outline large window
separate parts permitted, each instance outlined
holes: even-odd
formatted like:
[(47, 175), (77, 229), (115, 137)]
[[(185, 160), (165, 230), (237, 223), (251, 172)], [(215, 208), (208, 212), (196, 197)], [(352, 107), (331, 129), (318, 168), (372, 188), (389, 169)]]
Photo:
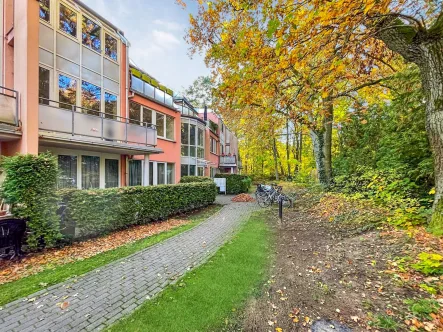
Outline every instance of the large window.
[(66, 33), (74, 37), (78, 36), (77, 35), (77, 13), (73, 10), (63, 4), (60, 4), (60, 8), (59, 23), (60, 23), (59, 28)]
[(198, 176), (204, 176), (204, 168), (203, 167), (199, 167), (197, 168), (198, 172)]
[(116, 61), (117, 61), (117, 39), (116, 39), (111, 36), (107, 34), (105, 34), (105, 54), (110, 58)]
[(174, 140), (174, 117), (170, 116), (166, 116), (166, 138), (169, 139)]
[(40, 18), (48, 22), (50, 22), (50, 0), (39, 0), (39, 7), (40, 5), (39, 14)]
[(156, 113), (156, 119), (157, 135), (161, 137), (164, 137), (165, 135), (165, 127), (164, 129), (165, 123), (165, 115), (160, 113)]
[(203, 129), (199, 128), (198, 129), (198, 138), (197, 145), (200, 146), (204, 146), (204, 134)]
[(105, 108), (106, 118), (115, 119), (116, 119), (117, 111), (117, 96), (114, 95), (107, 92), (105, 92)]
[(169, 163), (167, 163), (167, 184), (174, 184), (175, 182), (175, 164)]
[(217, 142), (212, 136), (210, 139), (210, 152), (216, 154), (217, 154)]
[(100, 157), (96, 156), (82, 156), (82, 165), (81, 169), (82, 175), (82, 189), (91, 189), (100, 187)]
[(136, 124), (140, 124), (140, 123), (141, 106), (140, 105), (136, 103), (131, 101), (130, 104), (130, 108), (129, 113), (130, 123)]
[(58, 189), (71, 188), (77, 188), (77, 156), (63, 155), (58, 155), (58, 167), (59, 171), (58, 184)]
[(153, 120), (152, 115), (153, 115), (153, 111), (147, 108), (143, 107), (142, 109), (143, 109), (142, 119), (145, 124), (144, 125), (147, 123), (148, 124), (153, 124)]
[(158, 185), (165, 184), (165, 164), (163, 163), (157, 163), (157, 183)]
[(111, 188), (118, 187), (119, 185), (119, 161), (114, 159), (105, 159), (105, 188)]
[(100, 40), (101, 32), (101, 27), (97, 24), (85, 16), (83, 14), (82, 27), (82, 44), (98, 52), (101, 52), (101, 38)]
[(182, 164), (181, 167), (181, 177), (186, 176), (190, 175), (189, 174), (188, 165), (186, 164)]
[(39, 103), (49, 105), (50, 91), (50, 70), (49, 70), (45, 68), (39, 67)]
[(142, 185), (142, 161), (140, 160), (130, 160), (129, 163), (129, 185), (132, 186), (137, 186)]
[(149, 184), (150, 186), (154, 185), (154, 162), (149, 162)]
[(189, 124), (187, 123), (182, 123), (181, 126), (181, 143), (184, 144), (189, 144)]
[[(82, 107), (88, 109), (85, 111), (93, 115), (101, 115), (97, 113), (100, 112), (101, 94), (101, 88), (90, 83), (85, 81), (82, 81), (82, 88), (81, 92), (82, 103)], [(89, 110), (93, 110), (91, 112), (87, 111)]]
[(59, 92), (59, 107), (61, 108), (72, 109), (72, 105), (76, 105), (77, 84), (76, 80), (70, 77), (60, 74), (59, 75), (59, 80), (58, 84)]

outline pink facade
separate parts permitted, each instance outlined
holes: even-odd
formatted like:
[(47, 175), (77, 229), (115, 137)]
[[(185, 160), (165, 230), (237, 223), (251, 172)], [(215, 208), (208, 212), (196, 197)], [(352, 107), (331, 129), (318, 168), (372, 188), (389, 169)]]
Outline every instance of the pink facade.
[[(0, 28), (3, 39), (0, 48), (0, 155), (12, 155), (19, 153), (36, 153), (49, 151), (57, 157), (61, 174), (59, 188), (105, 188), (132, 185), (150, 185), (178, 183), (182, 174), (204, 175), (212, 176), (217, 172), (226, 170), (225, 165), (232, 172), (237, 172), (237, 163), (227, 165), (222, 154), (229, 148), (231, 154), (238, 155), (236, 138), (225, 130), (209, 130), (210, 120), (222, 126), (221, 120), (213, 113), (209, 113), (207, 122), (203, 121), (189, 103), (185, 112), (178, 99), (173, 99), (173, 91), (142, 70), (129, 65), (130, 46), (122, 31), (78, 0), (0, 0), (2, 23)], [(186, 141), (197, 138), (193, 145), (188, 142), (181, 142), (184, 127), (187, 131)]]

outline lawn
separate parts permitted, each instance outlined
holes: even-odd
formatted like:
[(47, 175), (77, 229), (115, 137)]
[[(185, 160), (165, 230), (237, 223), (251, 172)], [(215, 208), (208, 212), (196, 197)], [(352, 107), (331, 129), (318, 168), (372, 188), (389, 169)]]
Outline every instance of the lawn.
[(221, 205), (213, 205), (185, 218), (191, 219), (191, 223), (151, 236), (106, 252), (101, 253), (89, 258), (58, 266), (52, 269), (48, 269), (36, 274), (14, 281), (0, 285), (0, 306), (20, 298), (25, 297), (52, 285), (62, 282), (69, 278), (81, 275), (111, 262), (128, 256), (136, 252), (146, 248), (187, 230), (206, 220), (209, 216), (215, 213), (221, 209)]
[(131, 315), (123, 319), (110, 328), (109, 331), (196, 331), (219, 330), (236, 319), (236, 313), (242, 310), (246, 302), (260, 287), (267, 277), (271, 255), (272, 235), (269, 225), (265, 221), (266, 216), (262, 213), (253, 215), (236, 236), (224, 246), (205, 264), (186, 275), (175, 284), (168, 287), (155, 299), (147, 302)]

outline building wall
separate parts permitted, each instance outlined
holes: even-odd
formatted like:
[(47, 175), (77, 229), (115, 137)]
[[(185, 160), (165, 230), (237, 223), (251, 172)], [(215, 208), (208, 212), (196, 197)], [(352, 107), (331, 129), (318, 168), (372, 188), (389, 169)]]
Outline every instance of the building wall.
[[(161, 148), (164, 152), (160, 154), (154, 154), (150, 155), (149, 160), (152, 161), (172, 163), (176, 164), (175, 165), (175, 182), (178, 183), (180, 179), (180, 113), (172, 110), (166, 107), (138, 95), (134, 95), (131, 99), (135, 102), (155, 111), (174, 117), (174, 139), (173, 141), (163, 138), (157, 138), (157, 143), (159, 148)], [(137, 156), (136, 159), (143, 159), (143, 156)]]

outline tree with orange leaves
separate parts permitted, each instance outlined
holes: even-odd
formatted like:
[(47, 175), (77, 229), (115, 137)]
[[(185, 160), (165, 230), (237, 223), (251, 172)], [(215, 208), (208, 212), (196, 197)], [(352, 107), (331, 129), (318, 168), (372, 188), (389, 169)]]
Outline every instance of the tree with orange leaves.
[[(274, 103), (275, 112), (285, 111), (290, 118), (306, 121), (314, 130), (327, 132), (326, 125), (332, 122), (334, 99), (342, 97), (355, 98), (356, 91), (382, 81), (396, 66), (396, 56), (401, 55), (406, 61), (415, 63), (420, 70), (426, 99), (426, 121), (428, 134), (434, 154), (436, 191), (431, 225), (436, 232), (443, 233), (443, 59), (443, 23), (442, 2), (438, 0), (363, 0), (359, 1), (339, 0), (326, 1), (322, 0), (218, 0), (205, 3), (199, 0), (198, 15), (190, 17), (191, 27), (187, 36), (193, 52), (205, 51), (207, 63), (222, 82), (219, 92), (223, 100), (228, 102), (227, 106), (253, 105), (257, 102)], [(321, 148), (321, 138), (317, 150)]]

